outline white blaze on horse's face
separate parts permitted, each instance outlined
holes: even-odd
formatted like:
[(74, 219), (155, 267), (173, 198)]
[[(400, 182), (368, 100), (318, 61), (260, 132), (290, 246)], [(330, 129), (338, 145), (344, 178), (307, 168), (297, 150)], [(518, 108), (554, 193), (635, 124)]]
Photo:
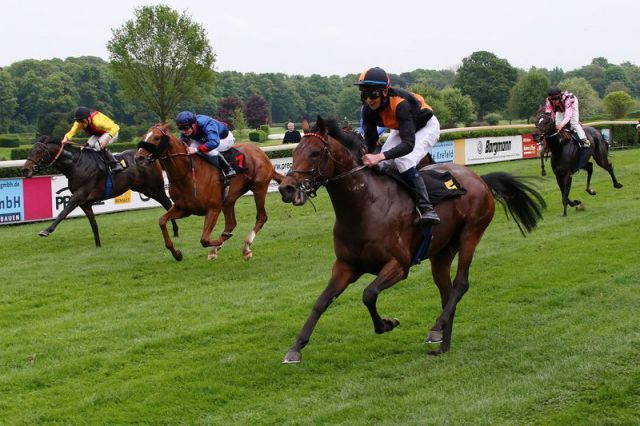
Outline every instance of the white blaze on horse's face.
[(538, 122), (538, 124), (541, 124), (544, 119), (544, 117), (541, 117)]
[(151, 131), (149, 131), (146, 136), (144, 140), (146, 142), (148, 142), (148, 140), (153, 134), (153, 132)]

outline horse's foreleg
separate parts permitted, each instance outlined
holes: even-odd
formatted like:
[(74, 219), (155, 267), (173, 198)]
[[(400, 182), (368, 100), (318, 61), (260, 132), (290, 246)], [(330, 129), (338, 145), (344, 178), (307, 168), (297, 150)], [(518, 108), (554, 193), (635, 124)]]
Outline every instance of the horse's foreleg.
[(171, 251), (174, 258), (178, 261), (182, 260), (183, 256), (180, 250), (176, 249), (173, 242), (170, 237), (167, 229), (166, 224), (169, 220), (173, 220), (188, 216), (187, 213), (177, 208), (174, 204), (165, 214), (160, 217), (159, 223), (165, 243), (166, 248)]
[(546, 176), (545, 163), (544, 165), (545, 159), (545, 153), (543, 149), (540, 153), (541, 174), (542, 176)]
[(96, 247), (101, 247), (101, 245), (98, 226), (95, 217), (94, 213), (91, 206), (91, 202), (80, 206), (88, 219), (92, 229), (94, 237)]
[(591, 189), (590, 184), (592, 176), (593, 170), (593, 163), (589, 161), (585, 165), (584, 169), (586, 170), (587, 174), (587, 181), (585, 190), (588, 194), (592, 195), (596, 195), (595, 191)]
[(38, 235), (46, 237), (53, 233), (60, 222), (78, 206), (86, 200), (80, 200), (80, 196), (72, 195), (69, 202), (51, 224), (49, 227), (44, 230), (40, 231)]
[[(445, 305), (441, 314), (437, 319), (427, 338), (427, 343), (437, 343), (442, 342), (440, 350), (433, 352), (436, 354), (444, 352), (449, 350), (452, 327), (457, 304), (469, 288), (468, 274), (475, 250), (483, 234), (484, 229), (479, 229), (476, 224), (474, 227), (469, 227), (461, 232), (460, 237), (461, 244), (458, 259), (458, 266), (451, 293)], [(445, 341), (445, 336), (448, 332), (448, 341)]]
[(208, 260), (216, 259), (218, 249), (222, 246), (217, 246), (211, 239), (211, 234), (216, 224), (221, 210), (219, 206), (218, 208), (209, 209), (206, 214), (201, 237), (200, 242), (203, 247), (212, 247), (212, 248), (208, 256)]
[(375, 332), (379, 334), (390, 331), (399, 325), (399, 320), (395, 318), (391, 319), (381, 318), (377, 310), (376, 304), (378, 295), (384, 290), (392, 286), (406, 277), (404, 268), (399, 264), (397, 260), (393, 259), (384, 265), (382, 269), (373, 282), (366, 287), (363, 292), (363, 301), (370, 313), (374, 326)]
[(252, 257), (252, 252), (251, 247), (258, 232), (262, 229), (268, 218), (265, 207), (265, 202), (268, 186), (268, 182), (267, 184), (253, 189), (256, 208), (256, 221), (252, 230), (245, 239), (243, 251), (243, 256), (245, 260), (250, 260)]
[(331, 278), (326, 288), (318, 298), (314, 304), (310, 315), (299, 333), (293, 346), (289, 349), (284, 358), (283, 363), (297, 363), (301, 362), (301, 351), (308, 343), (311, 335), (320, 317), (332, 302), (336, 298), (343, 292), (348, 285), (358, 279), (360, 274), (355, 272), (351, 266), (343, 261), (337, 260), (333, 266)]
[[(432, 275), (434, 282), (438, 288), (440, 294), (443, 311), (450, 299), (453, 288), (450, 275), (451, 265), (456, 253), (452, 250), (445, 249), (441, 252), (431, 257), (431, 265)], [(440, 347), (436, 350), (430, 352), (431, 355), (437, 355), (449, 351), (453, 325), (453, 320), (455, 313), (455, 307), (454, 307), (449, 321), (445, 323), (441, 331), (442, 335)], [(429, 336), (425, 339), (425, 343), (436, 343), (430, 341)], [(437, 341), (437, 336), (435, 336)]]

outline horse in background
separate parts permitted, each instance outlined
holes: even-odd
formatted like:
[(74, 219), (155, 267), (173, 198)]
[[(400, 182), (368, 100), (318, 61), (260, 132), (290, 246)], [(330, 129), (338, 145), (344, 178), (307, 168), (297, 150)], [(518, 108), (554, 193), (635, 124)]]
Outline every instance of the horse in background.
[[(101, 247), (98, 227), (91, 205), (99, 201), (116, 197), (131, 189), (157, 201), (167, 210), (171, 208), (172, 204), (164, 189), (164, 180), (161, 168), (157, 166), (144, 169), (134, 166), (134, 159), (135, 150), (129, 150), (117, 155), (118, 160), (124, 159), (129, 166), (119, 173), (108, 177), (103, 160), (99, 156), (97, 152), (91, 149), (83, 149), (71, 143), (62, 145), (59, 141), (53, 141), (47, 136), (41, 136), (34, 144), (22, 169), (23, 177), (28, 178), (32, 177), (34, 172), (40, 168), (52, 166), (65, 175), (68, 180), (71, 196), (69, 202), (55, 219), (50, 226), (40, 232), (39, 236), (46, 237), (53, 233), (60, 222), (77, 207), (81, 208), (89, 220), (93, 233), (96, 247)], [(172, 221), (174, 237), (178, 236), (178, 225)]]
[(551, 154), (551, 166), (562, 195), (563, 211), (563, 216), (567, 216), (567, 206), (579, 206), (582, 202), (576, 199), (572, 200), (569, 196), (571, 188), (573, 174), (581, 169), (587, 172), (586, 192), (591, 195), (596, 195), (596, 191), (591, 188), (590, 184), (593, 171), (593, 163), (588, 159), (593, 158), (597, 164), (608, 172), (612, 180), (613, 186), (618, 189), (624, 187), (616, 178), (613, 167), (608, 157), (609, 147), (601, 133), (593, 127), (585, 126), (583, 128), (591, 146), (582, 150), (573, 139), (570, 133), (565, 131), (558, 132), (552, 117), (541, 108), (536, 115), (536, 127)]
[[(265, 201), (270, 181), (274, 179), (279, 183), (284, 177), (275, 171), (274, 167), (267, 155), (258, 147), (252, 144), (237, 144), (233, 146), (242, 156), (244, 167), (231, 181), (226, 195), (220, 170), (198, 155), (188, 155), (186, 144), (171, 134), (168, 124), (160, 123), (149, 128), (139, 145), (134, 159), (140, 166), (157, 167), (154, 160), (160, 160), (167, 174), (169, 182), (169, 192), (174, 204), (170, 210), (159, 218), (159, 223), (166, 247), (179, 262), (183, 257), (182, 252), (176, 248), (167, 231), (166, 224), (168, 220), (174, 220), (194, 214), (205, 217), (200, 243), (204, 247), (212, 247), (207, 259), (217, 259), (218, 251), (231, 236), (237, 224), (235, 213), (235, 204), (238, 198), (250, 190), (253, 192), (257, 212), (255, 226), (245, 239), (243, 250), (243, 258), (248, 261), (252, 256), (251, 246), (257, 233), (261, 230), (268, 218), (265, 208)], [(210, 237), (221, 211), (225, 218), (225, 227), (218, 239), (212, 241)]]
[[(284, 363), (301, 363), (301, 351), (307, 344), (320, 317), (334, 300), (352, 283), (368, 272), (377, 277), (363, 291), (363, 300), (372, 318), (375, 334), (389, 332), (399, 325), (399, 320), (380, 317), (376, 307), (377, 298), (381, 292), (407, 277), (418, 248), (426, 241), (429, 249), (418, 260), (430, 259), (433, 279), (440, 292), (442, 311), (427, 336), (426, 343), (441, 343), (431, 354), (437, 355), (450, 350), (453, 323), (457, 305), (469, 287), (469, 270), (477, 246), (495, 214), (494, 198), (504, 204), (523, 234), (532, 231), (542, 217), (541, 210), (546, 205), (541, 195), (520, 179), (505, 173), (493, 173), (480, 177), (464, 166), (453, 164), (439, 164), (428, 166), (427, 171), (450, 172), (466, 192), (462, 197), (443, 200), (435, 206), (442, 223), (432, 228), (433, 238), (425, 237), (424, 230), (414, 225), (417, 211), (413, 196), (396, 180), (362, 165), (363, 139), (357, 135), (342, 133), (334, 119), (326, 122), (319, 116), (314, 132), (305, 134), (293, 153), (293, 165), (279, 188), (284, 202), (302, 205), (313, 195), (320, 186), (325, 186), (330, 197), (336, 216), (333, 234), (336, 258), (328, 285), (317, 299), (307, 320), (284, 359)], [(458, 263), (455, 279), (451, 281), (451, 265), (457, 253)]]

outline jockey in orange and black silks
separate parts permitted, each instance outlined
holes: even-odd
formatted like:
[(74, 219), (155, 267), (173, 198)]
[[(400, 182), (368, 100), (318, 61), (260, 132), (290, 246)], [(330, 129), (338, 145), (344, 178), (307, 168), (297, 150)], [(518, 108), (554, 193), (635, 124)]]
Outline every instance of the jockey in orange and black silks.
[[(440, 125), (432, 109), (420, 95), (390, 86), (390, 79), (383, 69), (377, 67), (368, 69), (360, 75), (358, 83), (362, 104), (362, 120), (365, 139), (370, 152), (363, 157), (363, 164), (373, 166), (381, 162), (383, 167), (395, 166), (407, 183), (413, 187), (418, 195), (418, 206), (421, 212), (420, 222), (435, 224), (439, 223), (439, 219), (429, 199), (426, 188), (416, 168), (421, 159), (429, 153), (438, 140), (440, 133)], [(378, 126), (389, 128), (390, 133), (380, 152), (375, 152), (378, 135)]]

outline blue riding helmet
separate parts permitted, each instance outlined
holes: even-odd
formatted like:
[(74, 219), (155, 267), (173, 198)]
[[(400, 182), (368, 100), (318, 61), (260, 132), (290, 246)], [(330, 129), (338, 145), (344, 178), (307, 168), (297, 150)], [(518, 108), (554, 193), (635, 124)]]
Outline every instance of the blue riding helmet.
[(175, 121), (177, 126), (182, 126), (193, 125), (196, 121), (196, 116), (193, 112), (189, 111), (181, 111), (177, 116)]

